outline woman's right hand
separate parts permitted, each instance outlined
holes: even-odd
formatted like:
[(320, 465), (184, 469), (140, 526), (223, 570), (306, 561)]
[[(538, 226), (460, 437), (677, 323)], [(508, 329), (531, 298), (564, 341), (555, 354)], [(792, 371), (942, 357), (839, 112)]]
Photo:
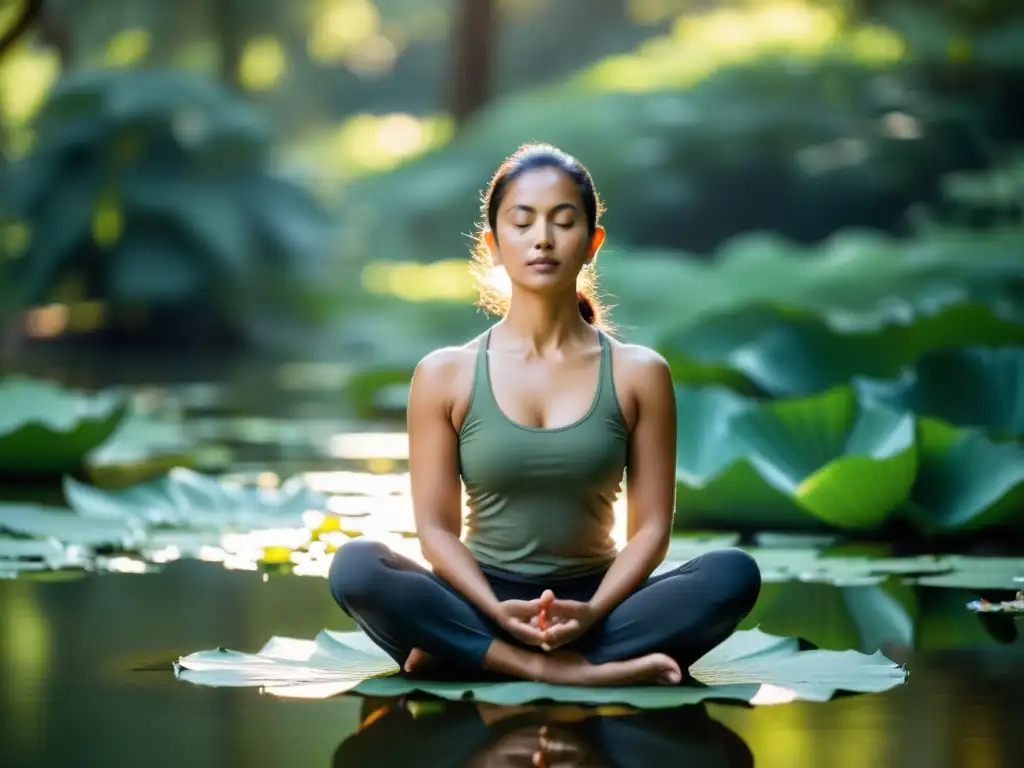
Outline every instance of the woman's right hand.
[(545, 643), (543, 631), (533, 623), (541, 608), (541, 602), (539, 598), (534, 600), (506, 600), (498, 604), (499, 623), (512, 637), (525, 645), (539, 647)]

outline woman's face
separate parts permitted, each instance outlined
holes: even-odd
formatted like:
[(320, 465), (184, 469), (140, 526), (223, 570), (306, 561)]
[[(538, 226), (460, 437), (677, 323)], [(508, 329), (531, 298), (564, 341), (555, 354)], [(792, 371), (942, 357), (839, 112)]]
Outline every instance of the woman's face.
[(605, 236), (601, 228), (591, 237), (578, 187), (569, 175), (556, 168), (537, 168), (524, 173), (508, 186), (498, 209), (496, 240), (493, 233), (488, 233), (487, 240), (495, 266), (504, 266), (512, 285), (539, 292), (574, 291), (580, 270), (593, 259)]

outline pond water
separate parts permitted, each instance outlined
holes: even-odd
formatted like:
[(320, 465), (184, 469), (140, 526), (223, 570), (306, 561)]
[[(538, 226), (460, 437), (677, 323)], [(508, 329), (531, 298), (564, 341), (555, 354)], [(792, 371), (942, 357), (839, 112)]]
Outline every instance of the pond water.
[[(313, 561), (301, 576), (285, 550), (284, 567), (260, 544), (250, 559), (175, 557), (145, 573), (71, 571), (0, 579), (0, 766), (21, 766), (268, 766), (654, 766), (863, 767), (907, 766), (996, 768), (1020, 765), (1024, 680), (1023, 625), (1010, 616), (973, 614), (965, 606), (980, 596), (1010, 599), (989, 587), (1023, 563), (1005, 557), (962, 561), (945, 576), (922, 559), (865, 579), (859, 556), (893, 554), (886, 547), (843, 545), (815, 579), (806, 576), (819, 543), (782, 539), (755, 541), (759, 559), (769, 575), (760, 603), (744, 626), (803, 638), (821, 647), (883, 652), (911, 669), (908, 683), (885, 693), (842, 697), (826, 703), (791, 702), (760, 706), (715, 703), (643, 713), (563, 706), (509, 708), (418, 700), (379, 700), (350, 695), (319, 701), (282, 700), (251, 689), (210, 689), (175, 680), (171, 664), (186, 653), (220, 647), (256, 652), (274, 634), (309, 639), (322, 629), (352, 630), (354, 625), (337, 609)], [(342, 527), (415, 545), (400, 532), (409, 527), (400, 425), (354, 421), (331, 398), (276, 395), (191, 387), (189, 398), (153, 388), (139, 389), (150, 400), (178, 400), (190, 434), (227, 459), (223, 469), (272, 484), (297, 472), (306, 473), (352, 513)]]

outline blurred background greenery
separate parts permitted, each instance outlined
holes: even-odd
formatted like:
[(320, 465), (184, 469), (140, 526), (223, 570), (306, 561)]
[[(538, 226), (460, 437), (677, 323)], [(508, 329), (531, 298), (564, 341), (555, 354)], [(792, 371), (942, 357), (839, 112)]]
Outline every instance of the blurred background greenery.
[[(100, 389), (205, 382), (228, 388), (235, 409), (252, 389), (263, 417), (316, 390), (337, 416), (400, 425), (405, 389), (414, 362), (433, 347), (465, 340), (491, 321), (476, 309), (467, 258), (482, 188), (500, 160), (526, 140), (554, 142), (589, 164), (608, 206), (609, 243), (598, 264), (618, 334), (665, 353), (680, 385), (680, 526), (881, 529), (891, 524), (933, 534), (994, 525), (1018, 527), (1024, 496), (1024, 221), (1024, 125), (1014, 106), (1024, 78), (1024, 9), (1009, 0), (941, 3), (907, 0), (317, 0), (297, 2), (4, 0), (0, 58), (0, 356), (8, 406), (20, 412), (7, 428), (4, 472), (71, 472), (115, 430), (116, 419), (72, 450), (38, 461), (19, 431), (60, 407), (79, 414), (85, 396)], [(57, 445), (76, 418), (39, 433), (40, 445)], [(152, 433), (135, 430), (131, 460), (151, 452)]]

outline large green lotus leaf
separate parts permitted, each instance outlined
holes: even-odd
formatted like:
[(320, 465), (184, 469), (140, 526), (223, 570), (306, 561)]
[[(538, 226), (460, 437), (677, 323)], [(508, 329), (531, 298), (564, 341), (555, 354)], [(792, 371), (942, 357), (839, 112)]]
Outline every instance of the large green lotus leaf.
[(726, 389), (715, 387), (696, 389), (680, 387), (676, 389), (677, 421), (678, 426), (676, 472), (677, 495), (675, 528), (692, 529), (705, 526), (717, 528), (742, 527), (769, 527), (779, 529), (803, 529), (817, 527), (821, 523), (806, 513), (790, 494), (771, 486), (747, 460), (747, 446), (732, 433), (731, 421), (737, 415), (755, 407), (754, 403)]
[(224, 481), (179, 466), (158, 479), (117, 491), (107, 491), (79, 482), (67, 476), (64, 480), (64, 490), (69, 505), (83, 517), (142, 521), (147, 525), (230, 528), (245, 530), (276, 527), (284, 525), (301, 526), (303, 513), (310, 510), (326, 510), (326, 497), (310, 489), (300, 475), (287, 480), (278, 488), (263, 488), (253, 485)]
[(844, 383), (857, 375), (891, 376), (929, 350), (979, 344), (1000, 344), (1024, 342), (1024, 325), (996, 313), (992, 308), (977, 302), (946, 304), (934, 312), (920, 311), (908, 317), (881, 310), (873, 314), (834, 316), (779, 306), (755, 305), (728, 312), (712, 314), (666, 337), (659, 343), (680, 382), (716, 380), (742, 390), (757, 389), (777, 395), (796, 396), (814, 394)]
[(804, 509), (833, 526), (852, 529), (872, 529), (880, 525), (906, 500), (916, 475), (917, 459), (913, 416), (877, 406), (857, 403), (850, 388), (842, 387), (809, 398), (765, 403), (734, 415), (730, 421), (732, 435), (743, 444), (747, 459), (769, 485), (792, 496)]
[(0, 380), (0, 475), (43, 475), (56, 476), (81, 470), (87, 455), (107, 440), (118, 426), (127, 412), (127, 405), (121, 397), (112, 393), (86, 394), (62, 388), (49, 382), (20, 379)]
[(908, 502), (908, 510), (912, 520), (925, 531), (930, 533), (981, 529), (993, 525), (1024, 524), (1024, 446), (1017, 443), (995, 443), (979, 430), (958, 428), (933, 419), (918, 419), (919, 467), (918, 476)]
[(936, 351), (922, 357), (912, 369), (908, 368), (898, 377), (890, 381), (858, 380), (857, 387), (864, 397), (894, 407), (941, 419), (959, 426), (980, 427), (997, 434), (1024, 435), (1024, 347), (977, 348)]
[(774, 637), (756, 629), (737, 632), (690, 667), (690, 675), (704, 686), (576, 687), (522, 681), (500, 682), (437, 682), (399, 677), (397, 665), (361, 632), (321, 632), (314, 642), (274, 637), (257, 655), (222, 650), (202, 651), (179, 659), (175, 668), (179, 679), (208, 686), (257, 686), (271, 694), (296, 698), (323, 698), (347, 692), (386, 697), (422, 693), (452, 700), (471, 699), (495, 704), (514, 705), (543, 701), (589, 704), (622, 704), (645, 709), (675, 707), (710, 699), (730, 699), (755, 703), (765, 687), (788, 690), (794, 697), (818, 701), (829, 700), (839, 691), (876, 692), (890, 689), (905, 682), (905, 671), (879, 654), (867, 655), (854, 651), (801, 650), (797, 638)]

